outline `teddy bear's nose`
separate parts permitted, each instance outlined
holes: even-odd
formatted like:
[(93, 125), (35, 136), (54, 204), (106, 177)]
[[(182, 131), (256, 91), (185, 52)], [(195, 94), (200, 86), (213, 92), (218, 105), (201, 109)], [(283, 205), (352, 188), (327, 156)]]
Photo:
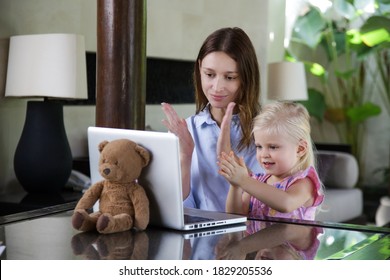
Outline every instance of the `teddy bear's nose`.
[(103, 171), (104, 174), (107, 175), (110, 173), (110, 169), (109, 168), (105, 168)]

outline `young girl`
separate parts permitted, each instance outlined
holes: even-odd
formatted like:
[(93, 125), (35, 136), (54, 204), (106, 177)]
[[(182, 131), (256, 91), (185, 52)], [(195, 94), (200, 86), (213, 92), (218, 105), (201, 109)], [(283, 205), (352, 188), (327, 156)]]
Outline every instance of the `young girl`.
[(290, 102), (277, 102), (266, 105), (253, 122), (253, 134), (257, 151), (256, 158), (266, 172), (258, 174), (248, 174), (248, 170), (241, 158), (237, 158), (233, 152), (227, 154), (222, 151), (219, 161), (220, 174), (231, 184), (226, 203), (226, 211), (253, 216), (283, 217), (297, 219), (314, 220), (316, 209), (323, 200), (320, 180), (314, 166), (314, 156), (310, 133), (309, 113), (301, 104)]

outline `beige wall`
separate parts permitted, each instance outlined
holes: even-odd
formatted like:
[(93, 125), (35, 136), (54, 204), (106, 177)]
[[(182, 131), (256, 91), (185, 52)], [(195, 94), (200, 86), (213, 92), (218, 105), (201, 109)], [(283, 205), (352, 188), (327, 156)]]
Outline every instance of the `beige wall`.
[[(264, 74), (267, 60), (281, 60), (283, 51), (284, 9), (284, 0), (184, 0), (147, 0), (147, 56), (181, 59), (194, 59), (203, 40), (208, 34), (219, 27), (230, 26), (241, 26), (251, 38), (255, 46), (263, 73)], [(60, 32), (65, 33), (78, 33), (85, 36), (86, 50), (96, 51), (96, 0), (0, 0), (0, 39), (19, 34), (48, 33)], [(15, 180), (13, 169), (13, 155), (24, 124), (26, 105), (26, 100), (9, 100), (3, 98), (4, 91), (1, 77), (4, 66), (4, 59), (1, 55), (2, 48), (0, 43), (0, 157), (1, 161), (0, 176), (0, 193), (19, 186)], [(95, 112), (94, 106), (65, 106), (64, 111), (64, 120), (73, 156), (87, 156), (86, 128), (94, 124)], [(161, 123), (163, 115), (158, 105), (146, 106), (146, 124), (157, 130), (165, 130)], [(186, 117), (194, 112), (194, 104), (175, 106), (181, 116)], [(271, 43), (268, 39), (269, 27), (276, 31), (276, 38)], [(262, 89), (264, 93), (265, 75), (262, 75)]]

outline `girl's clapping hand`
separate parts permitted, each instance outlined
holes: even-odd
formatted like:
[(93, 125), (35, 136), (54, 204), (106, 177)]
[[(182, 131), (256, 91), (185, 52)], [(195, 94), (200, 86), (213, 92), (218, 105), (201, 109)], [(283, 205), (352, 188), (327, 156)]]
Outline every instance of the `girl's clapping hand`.
[(248, 177), (248, 171), (244, 162), (243, 158), (237, 158), (233, 152), (228, 153), (222, 152), (218, 162), (219, 170), (219, 174), (220, 174), (233, 185), (235, 186), (239, 186), (243, 179), (247, 177)]

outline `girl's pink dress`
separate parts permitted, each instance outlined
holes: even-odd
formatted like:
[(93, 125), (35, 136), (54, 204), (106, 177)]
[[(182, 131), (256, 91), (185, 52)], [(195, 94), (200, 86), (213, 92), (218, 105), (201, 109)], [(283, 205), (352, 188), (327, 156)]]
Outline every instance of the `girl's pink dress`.
[[(261, 216), (285, 218), (307, 220), (314, 220), (316, 212), (317, 207), (323, 202), (324, 196), (321, 191), (321, 183), (318, 175), (314, 167), (310, 167), (305, 170), (298, 172), (291, 176), (284, 179), (283, 181), (273, 184), (275, 188), (285, 191), (294, 183), (299, 179), (308, 178), (312, 180), (315, 189), (314, 194), (315, 192), (314, 202), (312, 206), (308, 207), (301, 207), (291, 212), (287, 213), (282, 213), (275, 210), (271, 208), (259, 200), (253, 197), (250, 198), (249, 213), (250, 216), (256, 216), (261, 217)], [(255, 174), (251, 176), (257, 180), (262, 182), (266, 182), (271, 175), (267, 174)]]

